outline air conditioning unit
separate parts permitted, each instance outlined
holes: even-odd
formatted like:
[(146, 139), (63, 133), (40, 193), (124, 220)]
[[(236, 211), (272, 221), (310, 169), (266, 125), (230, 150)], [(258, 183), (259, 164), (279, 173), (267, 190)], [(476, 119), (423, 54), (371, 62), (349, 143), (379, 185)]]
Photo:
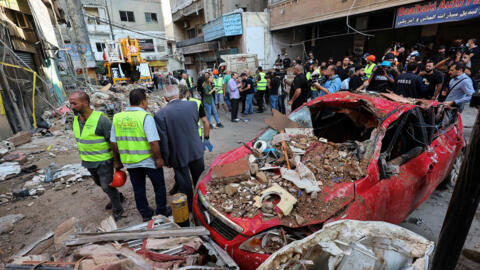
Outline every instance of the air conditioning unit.
[(183, 24), (183, 28), (186, 29), (190, 27), (190, 25), (188, 21), (184, 21)]

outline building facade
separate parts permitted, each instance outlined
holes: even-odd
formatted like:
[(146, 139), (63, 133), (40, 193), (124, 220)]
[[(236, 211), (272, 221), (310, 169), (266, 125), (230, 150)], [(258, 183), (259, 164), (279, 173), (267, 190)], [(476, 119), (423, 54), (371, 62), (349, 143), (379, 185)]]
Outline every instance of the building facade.
[(13, 0), (0, 1), (0, 51), (2, 58), (0, 65), (0, 138), (5, 138), (20, 131), (30, 131), (32, 128), (42, 126), (40, 118), (44, 110), (52, 109), (63, 101), (66, 97), (57, 64), (57, 54), (61, 46), (61, 42), (57, 38), (54, 24), (55, 18), (58, 14), (52, 1)]
[(260, 65), (268, 63), (271, 56), (269, 48), (271, 44), (269, 36), (268, 25), (267, 1), (194, 0), (170, 0), (174, 33), (176, 40), (176, 49), (178, 54), (182, 56), (184, 67), (194, 79), (200, 71), (217, 67), (221, 61), (221, 55), (228, 54), (251, 53), (257, 54)]
[[(270, 29), (272, 32), (273, 50), (282, 54), (287, 53), (292, 60), (297, 56), (303, 57), (311, 50), (319, 59), (326, 59), (331, 56), (337, 60), (345, 56), (360, 56), (367, 52), (377, 55), (383, 55), (385, 49), (392, 46), (394, 42), (399, 43), (408, 48), (418, 42), (424, 43), (429, 50), (434, 51), (439, 44), (449, 46), (455, 37), (478, 37), (478, 25), (480, 13), (477, 8), (479, 1), (429, 1), (407, 0), (387, 0), (383, 1), (367, 0), (322, 1), (310, 0), (269, 0)], [(414, 15), (404, 16), (401, 10), (419, 11)], [(401, 23), (404, 17), (408, 17), (409, 25)], [(447, 14), (458, 14), (457, 18), (451, 17)], [(435, 21), (428, 21), (439, 16)]]

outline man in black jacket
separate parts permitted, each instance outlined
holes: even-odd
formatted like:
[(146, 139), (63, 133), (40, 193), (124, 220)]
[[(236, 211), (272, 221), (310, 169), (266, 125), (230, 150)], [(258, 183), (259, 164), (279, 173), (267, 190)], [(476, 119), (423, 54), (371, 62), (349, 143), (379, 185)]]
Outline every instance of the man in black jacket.
[[(193, 196), (193, 188), (192, 184), (195, 185), (204, 169), (204, 147), (198, 132), (198, 127), (199, 115), (196, 103), (188, 101), (181, 101), (179, 98), (179, 88), (174, 84), (166, 89), (165, 97), (169, 103), (167, 106), (159, 110), (155, 115), (155, 120), (160, 137), (161, 153), (166, 166), (173, 167), (175, 174), (175, 180), (178, 185), (179, 192), (183, 193), (187, 195), (189, 208), (191, 211)], [(182, 138), (180, 143), (178, 138)]]
[(399, 75), (396, 79), (394, 85), (394, 92), (399, 95), (406, 97), (415, 98), (420, 98), (427, 89), (421, 77), (415, 74), (417, 70), (417, 62), (411, 62), (407, 64), (406, 73)]

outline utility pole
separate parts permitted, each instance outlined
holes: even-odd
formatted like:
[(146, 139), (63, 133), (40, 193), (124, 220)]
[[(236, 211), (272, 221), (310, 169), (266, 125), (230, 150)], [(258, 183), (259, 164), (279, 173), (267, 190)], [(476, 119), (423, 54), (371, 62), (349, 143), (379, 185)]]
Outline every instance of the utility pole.
[(84, 19), (84, 15), (81, 3), (81, 0), (66, 0), (67, 12), (69, 16), (71, 25), (72, 26), (73, 36), (75, 41), (76, 49), (80, 57), (80, 61), (83, 75), (86, 83), (89, 83), (87, 67), (86, 50), (83, 50), (82, 47), (90, 48), (90, 44), (88, 34), (88, 30)]
[[(477, 112), (476, 120), (472, 132), (465, 158), (463, 160), (457, 182), (449, 204), (448, 210), (440, 234), (431, 269), (440, 270), (454, 270), (466, 239), (480, 201), (480, 170), (477, 168), (480, 163), (480, 114)], [(470, 102), (470, 106), (480, 109), (480, 94), (475, 94)]]
[(112, 41), (115, 41), (115, 37), (113, 31), (113, 29), (110, 16), (109, 11), (108, 5), (107, 4), (107, 0), (104, 0), (106, 10), (108, 19), (108, 23), (110, 28), (111, 36)]

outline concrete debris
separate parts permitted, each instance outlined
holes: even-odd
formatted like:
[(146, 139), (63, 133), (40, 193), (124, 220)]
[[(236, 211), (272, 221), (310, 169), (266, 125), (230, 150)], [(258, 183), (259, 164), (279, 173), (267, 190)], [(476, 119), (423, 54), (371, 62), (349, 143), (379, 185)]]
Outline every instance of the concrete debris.
[(14, 176), (20, 173), (21, 171), (21, 167), (19, 163), (17, 162), (5, 162), (1, 164), (0, 165), (0, 181), (4, 181), (5, 180), (9, 177)]
[(283, 215), (289, 215), (292, 210), (294, 205), (297, 203), (297, 199), (293, 196), (286, 190), (278, 185), (279, 184), (274, 184), (273, 186), (266, 190), (265, 190), (261, 193), (262, 195), (260, 202), (263, 202), (263, 200), (270, 196), (275, 195), (279, 196), (280, 200), (276, 205), (280, 210)]
[(0, 142), (0, 157), (2, 157), (8, 153), (15, 150), (15, 147), (13, 143), (7, 140)]
[(25, 164), (27, 161), (27, 157), (25, 153), (21, 152), (10, 152), (2, 157), (0, 161), (0, 163), (5, 162), (17, 162), (21, 165)]
[(25, 215), (21, 214), (11, 214), (9, 215), (0, 217), (0, 235), (6, 233), (8, 233), (13, 230), (14, 226), (15, 223), (23, 219)]
[[(350, 200), (352, 196), (338, 196), (325, 200), (328, 195), (322, 191), (331, 189), (336, 185), (354, 181), (365, 176), (367, 171), (365, 159), (366, 151), (363, 143), (357, 142), (334, 143), (312, 135), (312, 129), (304, 128), (287, 128), (290, 135), (283, 133), (272, 136), (270, 142), (266, 141), (261, 143), (262, 147), (252, 150), (264, 150), (260, 155), (251, 155), (232, 163), (213, 166), (211, 175), (212, 180), (207, 183), (205, 197), (212, 207), (231, 218), (255, 217), (260, 214), (263, 220), (278, 218), (283, 225), (290, 226), (299, 226), (314, 221), (323, 220), (340, 209)], [(273, 190), (277, 191), (268, 196), (264, 196), (265, 192)], [(287, 167), (286, 157), (291, 168)], [(286, 144), (282, 148), (282, 141)]]
[(304, 262), (309, 262), (311, 269), (345, 270), (350, 269), (401, 269), (422, 270), (428, 268), (429, 258), (434, 248), (434, 243), (402, 227), (384, 222), (370, 221), (342, 220), (326, 224), (322, 229), (303, 239), (291, 242), (274, 253), (263, 263), (259, 266), (258, 270), (275, 269), (300, 269), (305, 267)]
[(221, 165), (213, 167), (212, 172), (212, 182), (221, 182), (224, 184), (235, 183), (245, 181), (250, 179), (250, 172), (249, 163), (247, 159), (241, 159), (234, 162)]
[(29, 133), (25, 131), (22, 131), (14, 135), (8, 139), (15, 147), (25, 144), (32, 141), (30, 133)]

